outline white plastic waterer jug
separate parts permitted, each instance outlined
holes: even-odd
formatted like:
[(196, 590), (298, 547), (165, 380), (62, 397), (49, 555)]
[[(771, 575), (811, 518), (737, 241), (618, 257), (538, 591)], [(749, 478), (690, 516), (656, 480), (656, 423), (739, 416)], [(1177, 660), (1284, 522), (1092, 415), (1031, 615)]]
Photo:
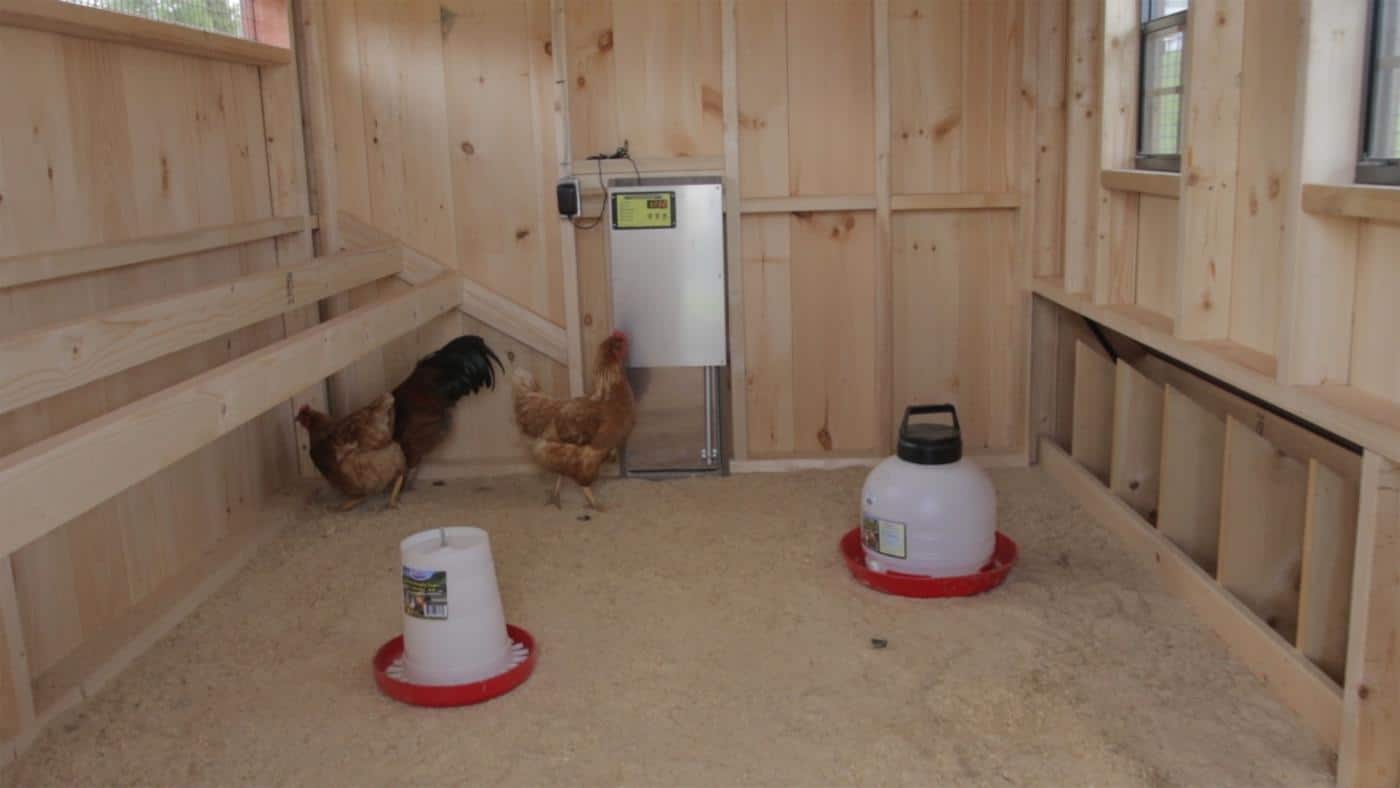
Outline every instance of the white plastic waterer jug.
[[(874, 571), (938, 577), (952, 577), (977, 573), (993, 557), (996, 539), (996, 505), (994, 488), (983, 468), (963, 457), (960, 424), (953, 404), (912, 406), (907, 408), (900, 428), (896, 456), (887, 458), (871, 471), (863, 485), (861, 539), (867, 566)], [(932, 414), (950, 414), (953, 424), (926, 423), (910, 424), (911, 417)]]

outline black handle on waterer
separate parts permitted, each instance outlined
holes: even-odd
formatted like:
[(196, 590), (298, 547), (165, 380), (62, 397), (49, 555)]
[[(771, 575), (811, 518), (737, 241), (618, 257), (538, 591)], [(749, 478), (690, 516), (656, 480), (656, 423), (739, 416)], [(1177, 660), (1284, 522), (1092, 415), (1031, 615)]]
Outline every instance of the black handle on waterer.
[[(899, 439), (897, 443), (897, 456), (906, 461), (921, 465), (941, 465), (959, 462), (962, 455), (961, 428), (955, 406), (951, 404), (913, 405), (906, 409), (900, 428)], [(911, 429), (909, 422), (913, 416), (944, 413), (952, 415), (951, 429), (945, 424), (934, 424), (924, 425), (930, 429)]]
[(906, 433), (911, 416), (946, 413), (952, 416), (954, 430), (960, 434), (961, 430), (956, 408), (953, 404), (947, 403), (943, 404), (935, 404), (907, 406), (899, 429), (902, 436)]

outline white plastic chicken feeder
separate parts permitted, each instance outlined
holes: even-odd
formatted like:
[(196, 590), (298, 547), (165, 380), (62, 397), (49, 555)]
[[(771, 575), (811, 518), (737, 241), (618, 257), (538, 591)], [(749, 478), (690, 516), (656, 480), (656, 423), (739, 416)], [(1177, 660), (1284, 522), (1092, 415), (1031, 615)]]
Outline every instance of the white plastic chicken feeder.
[[(862, 494), (861, 540), (866, 567), (873, 572), (943, 578), (973, 575), (987, 567), (998, 547), (995, 489), (986, 473), (974, 462), (963, 457), (960, 426), (954, 405), (918, 405), (907, 409), (900, 430), (896, 456), (889, 457), (872, 470), (865, 482)], [(912, 416), (949, 413), (953, 424), (909, 423)]]
[(487, 532), (471, 526), (426, 530), (401, 541), (403, 600), (403, 636), (390, 641), (376, 654), (374, 665), (379, 686), (389, 695), (409, 703), (442, 706), (475, 703), (503, 694), (524, 681), (532, 670), (535, 654), (534, 642), (527, 631), (506, 624)]

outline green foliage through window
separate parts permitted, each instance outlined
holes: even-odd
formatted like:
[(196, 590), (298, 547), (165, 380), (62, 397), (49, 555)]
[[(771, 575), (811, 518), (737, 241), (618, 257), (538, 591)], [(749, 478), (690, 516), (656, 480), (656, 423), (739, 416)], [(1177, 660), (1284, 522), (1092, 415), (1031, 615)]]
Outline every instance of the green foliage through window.
[(233, 36), (245, 37), (242, 0), (64, 0), (74, 4), (116, 12)]

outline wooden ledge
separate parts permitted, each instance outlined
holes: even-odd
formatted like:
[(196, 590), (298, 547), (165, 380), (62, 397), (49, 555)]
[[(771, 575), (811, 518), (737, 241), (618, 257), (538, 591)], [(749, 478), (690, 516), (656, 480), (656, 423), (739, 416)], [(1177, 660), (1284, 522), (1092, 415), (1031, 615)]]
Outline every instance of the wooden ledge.
[(1101, 184), (1104, 188), (1114, 191), (1138, 193), (1179, 199), (1181, 179), (1178, 173), (1120, 169), (1103, 169), (1101, 173)]
[(0, 0), (0, 25), (16, 27), (117, 43), (254, 66), (283, 65), (292, 63), (292, 51), (287, 48), (164, 22), (52, 0)]
[(1374, 220), (1400, 224), (1400, 187), (1351, 184), (1345, 185), (1304, 184), (1302, 192), (1302, 206), (1304, 211), (1314, 215)]

